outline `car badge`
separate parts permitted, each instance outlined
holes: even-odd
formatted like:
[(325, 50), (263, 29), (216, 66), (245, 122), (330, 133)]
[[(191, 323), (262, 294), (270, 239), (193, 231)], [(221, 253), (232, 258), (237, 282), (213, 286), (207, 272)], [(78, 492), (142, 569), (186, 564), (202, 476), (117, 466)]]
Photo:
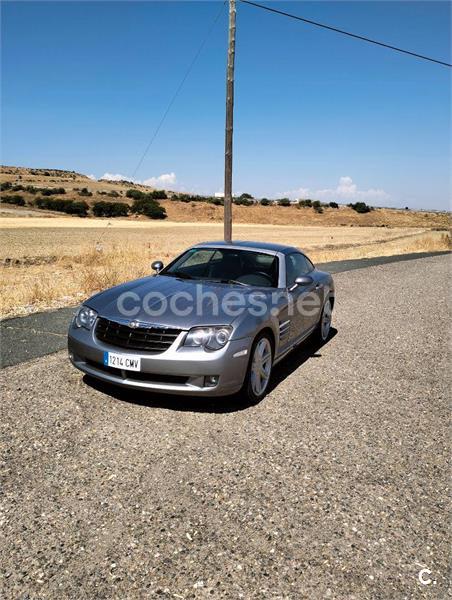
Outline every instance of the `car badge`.
[(128, 325), (129, 327), (134, 329), (139, 327), (140, 324), (139, 321), (133, 320), (134, 321), (130, 321)]

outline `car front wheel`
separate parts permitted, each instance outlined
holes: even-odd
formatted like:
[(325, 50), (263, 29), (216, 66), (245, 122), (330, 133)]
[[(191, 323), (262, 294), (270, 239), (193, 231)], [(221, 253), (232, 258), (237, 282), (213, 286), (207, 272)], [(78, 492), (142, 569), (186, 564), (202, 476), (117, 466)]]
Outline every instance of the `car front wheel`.
[(268, 334), (264, 333), (255, 338), (252, 348), (247, 373), (243, 387), (243, 391), (251, 402), (255, 403), (259, 401), (264, 397), (267, 390), (271, 375), (273, 362), (273, 348)]

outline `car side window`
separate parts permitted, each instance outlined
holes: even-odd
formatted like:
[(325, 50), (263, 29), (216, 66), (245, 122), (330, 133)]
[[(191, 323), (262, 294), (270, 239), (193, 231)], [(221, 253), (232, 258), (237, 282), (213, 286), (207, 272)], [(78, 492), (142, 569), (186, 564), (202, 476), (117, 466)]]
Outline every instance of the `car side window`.
[(300, 276), (305, 275), (309, 273), (313, 270), (313, 265), (305, 256), (300, 253), (292, 253), (286, 256), (286, 283), (287, 287), (292, 286), (296, 278)]

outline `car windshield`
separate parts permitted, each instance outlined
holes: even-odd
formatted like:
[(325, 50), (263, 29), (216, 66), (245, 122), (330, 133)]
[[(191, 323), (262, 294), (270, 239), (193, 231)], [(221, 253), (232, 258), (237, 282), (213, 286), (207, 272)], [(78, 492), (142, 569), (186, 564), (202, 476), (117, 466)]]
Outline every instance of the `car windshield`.
[(192, 248), (179, 257), (160, 273), (163, 275), (195, 280), (210, 281), (246, 286), (263, 287), (278, 287), (278, 258), (273, 255), (261, 252), (248, 250), (221, 248)]

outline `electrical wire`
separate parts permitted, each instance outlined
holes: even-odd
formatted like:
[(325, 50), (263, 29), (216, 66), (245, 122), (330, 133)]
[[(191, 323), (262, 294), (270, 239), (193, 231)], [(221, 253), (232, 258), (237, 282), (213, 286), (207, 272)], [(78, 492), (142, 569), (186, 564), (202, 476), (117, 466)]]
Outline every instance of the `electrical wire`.
[(421, 59), (452, 68), (452, 64), (410, 51), (394, 46), (363, 36), (339, 29), (335, 27), (324, 24), (296, 15), (292, 14), (254, 2), (250, 0), (239, 0), (243, 3), (274, 13), (307, 23), (311, 25), (332, 31), (357, 39), (383, 47)]
[(218, 21), (224, 9), (227, 0), (224, 0), (223, 4), (214, 19), (186, 71), (180, 83), (167, 106), (155, 130), (138, 163), (131, 176), (132, 180), (136, 174), (153, 144), (166, 118), (183, 87), (203, 49), (210, 35)]

